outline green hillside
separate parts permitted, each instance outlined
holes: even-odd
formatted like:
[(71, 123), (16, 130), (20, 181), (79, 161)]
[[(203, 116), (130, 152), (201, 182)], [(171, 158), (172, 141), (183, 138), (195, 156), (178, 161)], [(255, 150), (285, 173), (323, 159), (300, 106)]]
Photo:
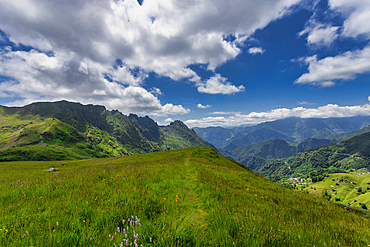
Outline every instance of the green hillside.
[(321, 147), (316, 148), (308, 151), (299, 153), (289, 158), (275, 161), (264, 166), (259, 171), (260, 174), (274, 181), (278, 181), (293, 177), (302, 177), (306, 178), (310, 177), (318, 180), (322, 179), (324, 173), (335, 173), (344, 172), (351, 169), (370, 168), (370, 133), (365, 133), (353, 137), (347, 140), (338, 143), (334, 143)]
[(315, 147), (325, 145), (331, 143), (331, 141), (326, 139), (320, 139), (310, 138), (298, 143), (291, 143), (281, 140), (274, 139), (253, 144), (243, 146), (232, 151), (231, 156), (232, 158), (245, 165), (254, 171), (258, 171), (261, 167), (267, 163), (272, 160), (286, 158), (292, 156), (296, 153), (311, 149)]
[[(138, 246), (310, 246), (368, 246), (370, 237), (370, 223), (368, 219), (349, 212), (345, 209), (326, 200), (280, 186), (257, 175), (234, 161), (226, 159), (209, 147), (196, 147), (184, 149), (122, 157), (84, 160), (41, 162), (1, 162), (0, 185), (0, 203), (7, 207), (0, 207), (0, 246), (114, 246), (134, 244), (135, 239)], [(57, 168), (55, 172), (46, 172), (49, 167)]]
[(363, 212), (370, 216), (369, 207), (370, 209), (370, 173), (366, 170), (358, 170), (358, 171), (346, 173), (339, 173), (331, 174), (323, 180), (319, 182), (313, 183), (308, 184), (304, 190), (312, 194), (319, 196), (323, 196), (327, 199), (333, 202), (339, 203), (347, 207), (351, 208), (355, 208), (359, 210), (363, 209)]
[(41, 102), (22, 107), (6, 107), (0, 106), (0, 156), (3, 161), (22, 160), (59, 160), (108, 157), (167, 150), (196, 146), (213, 146), (197, 136), (195, 132), (191, 130), (184, 124), (178, 121), (168, 126), (160, 126), (147, 116), (142, 117), (132, 114), (127, 116), (116, 110), (111, 111), (107, 110), (103, 106), (85, 105), (64, 101), (57, 102)]

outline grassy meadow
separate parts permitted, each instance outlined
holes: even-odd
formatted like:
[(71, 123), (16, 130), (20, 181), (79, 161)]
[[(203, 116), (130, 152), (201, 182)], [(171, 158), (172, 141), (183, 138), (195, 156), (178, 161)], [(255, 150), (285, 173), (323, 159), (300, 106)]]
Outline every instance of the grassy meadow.
[(314, 183), (309, 183), (307, 187), (303, 189), (311, 194), (318, 196), (324, 196), (329, 200), (333, 202), (341, 204), (349, 208), (357, 211), (361, 214), (365, 215), (370, 218), (370, 174), (365, 171), (358, 170), (358, 171), (346, 173), (337, 173), (331, 174), (322, 181)]
[[(226, 159), (209, 147), (191, 148), (121, 157), (84, 160), (4, 162), (0, 162), (0, 246), (370, 246), (370, 223), (368, 219), (349, 212), (341, 206), (330, 202), (321, 197), (316, 197), (277, 185), (255, 174), (234, 161)], [(57, 168), (55, 172), (46, 172), (51, 167)]]

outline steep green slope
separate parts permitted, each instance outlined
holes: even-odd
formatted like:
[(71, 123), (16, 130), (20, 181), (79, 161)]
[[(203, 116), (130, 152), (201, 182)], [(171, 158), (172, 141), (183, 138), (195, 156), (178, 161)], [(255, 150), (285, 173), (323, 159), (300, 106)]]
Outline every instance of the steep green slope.
[(11, 130), (4, 131), (4, 127), (0, 133), (0, 157), (2, 157), (2, 161), (21, 160), (53, 160), (76, 159), (95, 157), (99, 157), (120, 156), (127, 155), (127, 151), (118, 144), (115, 139), (106, 132), (86, 123), (85, 132), (81, 133), (73, 127), (54, 118), (49, 118), (45, 120), (36, 120), (20, 127), (11, 128)]
[(85, 105), (64, 101), (57, 102), (44, 102), (36, 103), (23, 107), (6, 107), (0, 106), (0, 154), (3, 160), (50, 160), (73, 159), (116, 156), (149, 152), (196, 146), (213, 146), (200, 138), (184, 124), (176, 122), (169, 126), (160, 126), (147, 116), (143, 118), (133, 114), (127, 116), (116, 110), (110, 111), (106, 110), (104, 106)]
[(322, 175), (326, 172), (330, 173), (341, 172), (352, 169), (366, 168), (370, 166), (370, 133), (360, 134), (347, 140), (338, 143), (334, 143), (298, 154), (292, 157), (267, 164), (259, 170), (260, 174), (274, 181), (285, 179), (292, 177), (316, 177)]
[[(288, 189), (270, 182), (246, 169), (234, 161), (226, 159), (210, 148), (199, 147), (179, 150), (136, 155), (128, 157), (56, 162), (9, 162), (1, 164), (0, 183), (0, 203), (7, 207), (0, 207), (1, 228), (0, 233), (0, 246), (117, 246), (134, 244), (134, 239), (139, 246), (305, 246), (366, 246), (370, 244), (370, 224), (368, 219), (362, 218), (326, 200)], [(52, 166), (58, 170), (54, 172), (44, 172)]]
[(104, 111), (104, 115), (107, 120), (108, 124), (107, 131), (110, 135), (117, 139), (118, 142), (122, 144), (125, 149), (130, 150), (131, 153), (141, 153), (145, 152), (158, 151), (157, 146), (147, 140), (134, 125), (132, 125), (128, 117), (118, 111)]
[(320, 139), (310, 138), (299, 143), (291, 143), (281, 140), (275, 139), (244, 146), (236, 149), (232, 152), (231, 157), (241, 163), (247, 166), (252, 170), (257, 171), (270, 160), (286, 158), (292, 156), (297, 153), (300, 152), (331, 143), (331, 141), (327, 139)]
[(163, 142), (162, 141), (161, 134), (159, 127), (156, 122), (147, 116), (143, 117), (140, 117), (134, 114), (130, 114), (128, 117), (130, 121), (140, 132), (146, 139), (152, 142), (159, 143)]
[(183, 148), (187, 147), (196, 146), (203, 146), (214, 147), (213, 145), (205, 141), (197, 135), (195, 131), (189, 129), (185, 124), (180, 121), (173, 121), (170, 125), (166, 126), (160, 126), (159, 129), (163, 137), (162, 142), (162, 150), (166, 150)]

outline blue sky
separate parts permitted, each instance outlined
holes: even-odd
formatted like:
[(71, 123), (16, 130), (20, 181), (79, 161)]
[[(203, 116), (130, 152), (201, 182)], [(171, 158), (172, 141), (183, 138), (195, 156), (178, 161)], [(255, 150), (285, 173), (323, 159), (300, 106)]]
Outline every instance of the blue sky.
[(338, 0), (305, 1), (295, 0), (169, 0), (163, 1), (109, 0), (96, 2), (67, 0), (63, 1), (31, 0), (0, 1), (0, 105), (20, 106), (39, 101), (67, 100), (89, 104), (105, 105), (109, 109), (117, 109), (126, 114), (148, 115), (163, 125), (177, 119), (184, 121), (189, 127), (223, 126), (228, 127), (257, 123), (290, 117), (348, 117), (358, 115), (370, 115), (369, 95), (370, 83), (370, 0)]

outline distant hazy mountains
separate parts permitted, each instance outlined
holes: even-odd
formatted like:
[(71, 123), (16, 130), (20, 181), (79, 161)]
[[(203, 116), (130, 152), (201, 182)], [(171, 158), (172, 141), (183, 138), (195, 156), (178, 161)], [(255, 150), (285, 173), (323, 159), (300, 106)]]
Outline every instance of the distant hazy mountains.
[(217, 147), (232, 151), (239, 147), (272, 139), (284, 140), (290, 142), (300, 142), (309, 138), (324, 138), (328, 136), (331, 136), (359, 130), (370, 125), (370, 116), (356, 116), (358, 117), (340, 118), (334, 118), (320, 119), (312, 118), (308, 119), (298, 118), (291, 118), (262, 123), (255, 126), (243, 127), (228, 129), (220, 127), (194, 128), (195, 132), (203, 139), (213, 144)]
[(142, 117), (132, 114), (127, 116), (116, 110), (110, 111), (103, 106), (91, 105), (85, 105), (64, 101), (57, 102), (45, 102), (35, 103), (22, 107), (8, 107), (0, 106), (0, 155), (1, 161), (20, 160), (57, 160), (99, 157), (120, 156), (139, 153), (168, 150), (196, 146), (214, 146), (200, 138), (196, 133), (180, 121), (176, 121), (167, 126), (160, 126), (147, 116)]
[(243, 127), (228, 129), (220, 127), (198, 128), (193, 128), (200, 137), (216, 146), (224, 156), (229, 156), (256, 171), (264, 165), (274, 159), (279, 159), (289, 157), (297, 153), (334, 142), (338, 142), (359, 134), (369, 132), (370, 117), (366, 116), (357, 116), (359, 117), (342, 118), (312, 119), (291, 118), (264, 123), (250, 127)]

